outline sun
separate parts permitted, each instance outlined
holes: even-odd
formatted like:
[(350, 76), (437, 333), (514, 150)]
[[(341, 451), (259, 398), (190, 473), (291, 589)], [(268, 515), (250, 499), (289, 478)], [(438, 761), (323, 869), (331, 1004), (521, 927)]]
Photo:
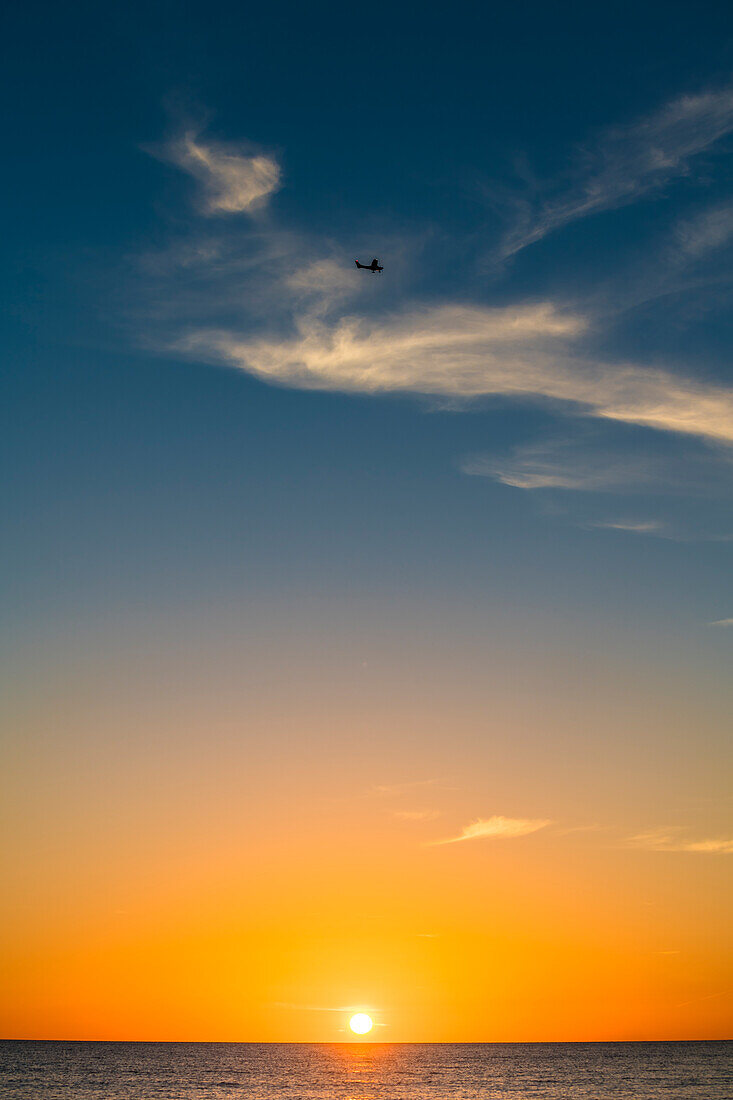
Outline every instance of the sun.
[(366, 1034), (373, 1028), (373, 1023), (370, 1017), (364, 1013), (357, 1013), (350, 1018), (349, 1025), (353, 1033), (360, 1035)]

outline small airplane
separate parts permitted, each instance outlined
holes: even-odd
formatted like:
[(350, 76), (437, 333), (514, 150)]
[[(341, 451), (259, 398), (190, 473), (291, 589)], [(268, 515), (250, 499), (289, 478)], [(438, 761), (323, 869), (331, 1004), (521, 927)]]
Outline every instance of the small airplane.
[(379, 265), (378, 259), (374, 258), (369, 265), (361, 264), (358, 260), (354, 260), (357, 268), (362, 269), (369, 270), (373, 273), (380, 273), (383, 271), (383, 267)]

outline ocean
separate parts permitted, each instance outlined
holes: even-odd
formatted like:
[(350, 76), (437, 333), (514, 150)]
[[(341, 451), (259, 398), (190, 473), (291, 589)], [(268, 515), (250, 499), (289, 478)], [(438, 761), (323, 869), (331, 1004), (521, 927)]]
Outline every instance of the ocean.
[(7, 1100), (241, 1100), (434, 1100), (602, 1100), (621, 1097), (630, 1100), (729, 1100), (733, 1095), (733, 1042), (678, 1042), (530, 1044), (309, 1044), (76, 1042), (5, 1041), (0, 1043), (0, 1099)]

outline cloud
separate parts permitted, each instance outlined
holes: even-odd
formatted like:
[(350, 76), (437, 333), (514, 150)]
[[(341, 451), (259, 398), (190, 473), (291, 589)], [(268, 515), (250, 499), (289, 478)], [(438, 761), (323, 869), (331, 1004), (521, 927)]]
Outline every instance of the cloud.
[(427, 308), (379, 321), (350, 316), (329, 323), (311, 315), (297, 317), (295, 337), (251, 337), (224, 330), (196, 330), (175, 344), (177, 351), (236, 367), (270, 383), (305, 389), (367, 394), (406, 392), (467, 399), (480, 396), (501, 395), (525, 400), (541, 398), (582, 406), (589, 415), (733, 443), (733, 390), (685, 378), (666, 370), (629, 364), (610, 364), (572, 354), (572, 344), (587, 328), (586, 319), (545, 303), (498, 308), (452, 305)]
[(628, 838), (629, 845), (651, 851), (662, 852), (679, 852), (713, 854), (733, 854), (733, 838), (715, 838), (692, 841), (686, 840), (683, 835), (684, 831), (679, 827), (654, 829)]
[(696, 1004), (702, 1002), (719, 998), (729, 996), (730, 992), (729, 990), (722, 990), (706, 995), (693, 998), (684, 1002), (677, 1003), (675, 1006), (677, 1008), (686, 1007), (692, 1004)]
[[(475, 398), (498, 397), (517, 403), (538, 403), (563, 422), (565, 433), (583, 428), (612, 438), (611, 447), (555, 443), (516, 448), (510, 456), (472, 455), (463, 460), (462, 471), (521, 489), (575, 491), (555, 506), (576, 511), (575, 524), (688, 538), (682, 495), (723, 496), (733, 454), (733, 393), (729, 387), (685, 376), (683, 368), (608, 361), (590, 342), (609, 335), (600, 330), (619, 318), (607, 287), (581, 307), (553, 301), (523, 301), (497, 308), (456, 301), (399, 307), (396, 299), (405, 294), (420, 243), (390, 235), (390, 280), (360, 279), (350, 263), (359, 246), (327, 243), (266, 218), (197, 219), (185, 239), (174, 240), (169, 249), (147, 256), (134, 293), (146, 318), (148, 345), (240, 369), (271, 385), (369, 395), (407, 393), (429, 396), (441, 408), (462, 409)], [(520, 235), (547, 232), (564, 221), (627, 201), (688, 168), (691, 157), (716, 141), (730, 121), (733, 93), (729, 90), (678, 99), (635, 123), (603, 132), (569, 176), (524, 209)], [(200, 206), (206, 214), (256, 213), (281, 184), (277, 158), (241, 145), (211, 141), (200, 126), (190, 125), (161, 153), (198, 181)], [(677, 224), (673, 232), (676, 252), (695, 260), (728, 241), (733, 206), (723, 203)], [(667, 496), (666, 514), (658, 500), (603, 506), (579, 494), (630, 492)], [(694, 508), (694, 537), (728, 538), (718, 519)], [(667, 240), (668, 257), (655, 252), (655, 263), (679, 281), (679, 267)], [(633, 280), (628, 272), (617, 282), (626, 287)], [(387, 300), (391, 313), (378, 312)], [(347, 300), (358, 294), (358, 308)]]
[(631, 453), (589, 438), (584, 432), (580, 438), (566, 437), (544, 440), (515, 448), (511, 455), (500, 457), (484, 454), (468, 455), (461, 463), (461, 471), (470, 476), (487, 477), (509, 486), (527, 490), (557, 489), (588, 492), (626, 492), (631, 488), (658, 487), (663, 478), (660, 461), (641, 454), (637, 446)]
[(690, 842), (684, 845), (679, 849), (688, 852), (717, 853), (733, 854), (733, 838), (717, 838), (713, 839), (708, 839), (696, 842)]
[(681, 221), (677, 226), (674, 234), (679, 258), (691, 261), (697, 260), (710, 252), (723, 247), (733, 240), (733, 202), (726, 202), (710, 208), (692, 218)]
[(346, 267), (344, 261), (337, 261), (333, 259), (322, 259), (301, 265), (286, 278), (286, 285), (293, 289), (306, 295), (316, 294), (329, 296), (335, 294), (350, 293), (359, 288), (358, 273), (354, 267)]
[(680, 514), (675, 522), (667, 522), (657, 519), (626, 519), (610, 520), (586, 519), (577, 521), (577, 526), (606, 530), (614, 530), (653, 536), (677, 542), (729, 542), (733, 538), (730, 534), (722, 533), (717, 529), (713, 518), (704, 517), (694, 514), (692, 523), (684, 521), (684, 516)]
[(733, 447), (703, 438), (651, 431), (646, 427), (574, 416), (565, 419), (561, 434), (513, 447), (508, 454), (482, 453), (465, 456), (458, 467), (469, 476), (488, 478), (515, 489), (529, 492), (545, 515), (563, 516), (566, 521), (585, 530), (612, 530), (676, 541), (730, 542), (730, 511), (733, 494)]
[[(295, 270), (287, 274), (283, 281), (285, 290), (297, 299), (299, 307), (305, 309), (310, 317), (323, 317), (336, 307), (342, 307), (346, 300), (358, 293), (362, 293), (365, 288), (355, 267), (347, 267), (343, 258), (339, 259), (322, 258), (315, 261), (296, 261)], [(367, 283), (366, 290), (374, 289)]]
[(270, 156), (262, 154), (250, 155), (236, 147), (210, 141), (205, 143), (199, 139), (196, 133), (188, 132), (169, 143), (165, 151), (166, 158), (191, 175), (201, 186), (203, 194), (202, 201), (204, 212), (208, 214), (231, 214), (252, 211), (280, 186), (281, 171), (277, 162)]
[(478, 839), (511, 839), (531, 834), (551, 824), (551, 820), (539, 819), (514, 819), (496, 815), (486, 819), (478, 819), (474, 822), (464, 827), (458, 836), (431, 842), (432, 845), (443, 845)]
[(502, 255), (507, 258), (565, 225), (598, 212), (622, 207), (661, 187), (670, 180), (688, 172), (691, 159), (706, 151), (733, 130), (733, 88), (727, 87), (720, 90), (676, 98), (652, 113), (626, 126), (618, 126), (605, 130), (594, 144), (579, 150), (570, 182), (555, 184), (556, 194), (539, 202), (535, 207), (528, 201), (516, 204), (517, 223), (503, 240)]
[(644, 534), (662, 534), (665, 530), (665, 526), (660, 521), (654, 520), (618, 520), (614, 521), (595, 521), (590, 525), (594, 527), (604, 529), (618, 530)]
[(712, 626), (727, 628), (728, 627), (733, 627), (733, 618), (727, 618), (708, 623), (707, 625)]
[(684, 443), (677, 437), (650, 436), (648, 431), (632, 426), (574, 420), (570, 431), (556, 437), (519, 445), (509, 454), (468, 454), (460, 464), (461, 473), (476, 477), (489, 477), (502, 484), (533, 491), (540, 489), (562, 489), (574, 493), (626, 493), (678, 496), (685, 494), (714, 497), (730, 495), (733, 451), (727, 444), (715, 446), (689, 437)]

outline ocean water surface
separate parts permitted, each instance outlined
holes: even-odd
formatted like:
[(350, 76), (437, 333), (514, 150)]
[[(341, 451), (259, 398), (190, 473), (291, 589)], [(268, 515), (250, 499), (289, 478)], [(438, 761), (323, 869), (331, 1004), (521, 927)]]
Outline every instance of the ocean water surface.
[(568, 1044), (369, 1044), (136, 1043), (3, 1041), (0, 1045), (0, 1100), (210, 1100), (332, 1100), (582, 1100), (625, 1098), (630, 1100), (729, 1100), (733, 1095), (733, 1042), (572, 1043)]

